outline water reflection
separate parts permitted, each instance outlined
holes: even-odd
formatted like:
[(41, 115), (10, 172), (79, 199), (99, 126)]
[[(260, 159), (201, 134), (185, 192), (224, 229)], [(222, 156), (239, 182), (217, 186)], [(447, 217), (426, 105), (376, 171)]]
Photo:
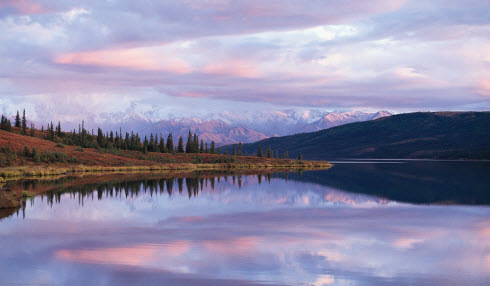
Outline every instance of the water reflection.
[[(37, 187), (51, 189), (44, 195), (27, 200), (23, 208), (24, 215), (12, 216), (0, 221), (0, 285), (18, 284), (75, 285), (385, 285), (489, 285), (490, 278), (490, 208), (481, 206), (439, 206), (403, 204), (372, 196), (344, 192), (323, 183), (316, 183), (310, 178), (324, 174), (305, 172), (301, 175), (281, 173), (254, 175), (222, 174), (214, 175), (198, 173), (188, 177), (118, 178), (100, 182), (88, 176), (83, 184), (71, 179), (56, 183), (56, 189), (48, 182), (37, 182)], [(20, 182), (27, 189), (33, 189), (32, 183)]]
[(365, 160), (360, 162), (354, 161), (340, 161), (331, 169), (327, 171), (320, 171), (304, 172), (303, 176), (291, 175), (290, 179), (314, 183), (345, 191), (378, 196), (401, 202), (405, 202), (421, 204), (457, 204), (480, 205), (490, 205), (490, 161), (442, 161), (420, 160)]
[[(100, 200), (110, 198), (126, 199), (126, 202), (131, 202), (133, 198), (143, 196), (158, 199), (170, 199), (174, 196), (178, 196), (181, 201), (183, 196), (190, 200), (200, 195), (204, 196), (203, 200), (220, 200), (221, 204), (237, 203), (246, 204), (253, 208), (261, 206), (267, 208), (282, 206), (315, 206), (329, 204), (384, 204), (389, 203), (386, 199), (358, 194), (350, 194), (331, 188), (326, 188), (320, 185), (309, 183), (299, 183), (303, 188), (290, 188), (299, 184), (295, 181), (303, 175), (299, 173), (271, 173), (252, 175), (219, 175), (202, 177), (200, 173), (193, 173), (184, 178), (167, 177), (154, 179), (132, 180), (124, 177), (111, 180), (99, 180), (95, 183), (83, 183), (74, 185), (69, 182), (79, 183), (80, 179), (74, 178), (67, 178), (51, 181), (23, 180), (10, 184), (11, 188), (20, 187), (25, 190), (34, 191), (45, 189), (50, 189), (36, 197), (22, 201), (21, 208), (17, 214), (25, 218), (27, 207), (34, 207), (35, 203), (44, 203), (51, 207), (55, 204), (60, 204), (63, 196), (75, 200), (82, 207), (87, 200)], [(236, 192), (235, 189), (241, 189), (246, 186), (247, 192)], [(289, 184), (287, 191), (276, 191)], [(273, 187), (266, 187), (261, 184), (270, 184), (274, 183)], [(289, 177), (293, 177), (292, 181), (287, 182)], [(272, 188), (272, 191), (265, 191)]]

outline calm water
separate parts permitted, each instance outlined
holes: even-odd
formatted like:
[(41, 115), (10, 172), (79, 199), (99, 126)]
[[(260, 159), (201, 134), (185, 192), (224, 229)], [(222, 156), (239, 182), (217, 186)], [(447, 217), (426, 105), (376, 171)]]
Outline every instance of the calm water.
[[(361, 163), (339, 162), (332, 170), (285, 174), (209, 176), (202, 174), (180, 179), (153, 178), (144, 181), (131, 179), (112, 180), (102, 184), (68, 187), (73, 181), (59, 180), (60, 189), (28, 200), (22, 210), (0, 221), (0, 285), (389, 285), (490, 285), (490, 163), (460, 162), (366, 162)], [(32, 182), (22, 182), (25, 188), (32, 187)], [(36, 181), (36, 187), (45, 185)]]

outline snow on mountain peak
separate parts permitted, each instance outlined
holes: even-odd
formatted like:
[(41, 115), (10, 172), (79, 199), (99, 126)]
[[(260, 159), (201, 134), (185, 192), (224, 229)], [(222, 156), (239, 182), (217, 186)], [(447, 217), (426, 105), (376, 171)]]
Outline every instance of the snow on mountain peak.
[(104, 114), (100, 116), (101, 126), (104, 130), (121, 128), (125, 131), (138, 130), (143, 134), (158, 133), (166, 134), (171, 131), (175, 136), (185, 136), (189, 130), (198, 133), (205, 140), (209, 139), (221, 144), (240, 142), (252, 142), (269, 137), (316, 131), (348, 123), (375, 119), (392, 115), (387, 111), (380, 111), (372, 113), (358, 111), (330, 112), (318, 109), (304, 110), (290, 110), (252, 111), (237, 112), (225, 111), (218, 113), (212, 113), (198, 117), (166, 116), (167, 119), (158, 118), (159, 111), (153, 109), (151, 114), (144, 112), (137, 112), (131, 109), (125, 112), (110, 114)]

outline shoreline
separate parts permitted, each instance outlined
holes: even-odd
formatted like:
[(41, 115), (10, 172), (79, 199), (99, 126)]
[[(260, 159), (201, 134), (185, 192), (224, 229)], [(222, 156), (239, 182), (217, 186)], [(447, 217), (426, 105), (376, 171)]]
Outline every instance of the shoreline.
[[(188, 163), (165, 165), (135, 166), (85, 166), (81, 165), (66, 167), (57, 166), (47, 167), (31, 167), (27, 166), (0, 168), (0, 187), (4, 187), (7, 182), (28, 179), (38, 179), (42, 180), (57, 179), (73, 176), (80, 176), (82, 179), (85, 175), (95, 177), (103, 181), (107, 179), (111, 176), (150, 176), (155, 175), (188, 176), (190, 172), (203, 171), (242, 171), (246, 173), (253, 173), (283, 171), (294, 171), (323, 170), (331, 168), (334, 165), (327, 162), (317, 161), (308, 161), (300, 163), (293, 162), (286, 164), (274, 164), (270, 163), (252, 164), (221, 163), (217, 164), (198, 164)], [(0, 191), (0, 210), (16, 210), (22, 205), (22, 200), (47, 192), (49, 189), (37, 190), (30, 190), (5, 188)]]
[(293, 161), (285, 163), (220, 163), (179, 163), (160, 165), (146, 165), (124, 166), (89, 166), (85, 165), (63, 166), (26, 166), (6, 167), (0, 168), (0, 183), (15, 179), (42, 177), (62, 175), (66, 175), (76, 173), (122, 173), (145, 172), (187, 171), (208, 170), (259, 170), (279, 168), (282, 169), (304, 169), (304, 170), (316, 168), (327, 169), (334, 165), (325, 161), (304, 161), (300, 163)]

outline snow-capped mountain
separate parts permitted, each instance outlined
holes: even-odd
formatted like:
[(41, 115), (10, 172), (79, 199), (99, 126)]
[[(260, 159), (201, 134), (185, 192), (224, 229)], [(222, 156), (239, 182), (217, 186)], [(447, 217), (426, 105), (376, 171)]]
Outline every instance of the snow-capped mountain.
[(358, 111), (338, 112), (327, 112), (319, 110), (307, 110), (303, 111), (291, 110), (284, 110), (282, 111), (265, 111), (237, 113), (233, 112), (225, 112), (217, 114), (211, 114), (203, 118), (210, 120), (217, 120), (235, 126), (244, 126), (267, 135), (268, 136), (282, 136), (305, 132), (311, 132), (329, 128), (348, 123), (371, 120), (386, 116), (392, 115), (387, 111), (381, 111), (370, 113)]
[(165, 136), (171, 132), (175, 138), (179, 136), (186, 136), (189, 130), (196, 133), (205, 141), (214, 141), (218, 144), (226, 144), (240, 142), (254, 142), (268, 137), (289, 135), (299, 133), (317, 131), (348, 123), (371, 120), (392, 115), (387, 111), (380, 111), (372, 113), (358, 111), (338, 112), (328, 112), (314, 109), (301, 111), (292, 110), (232, 112), (228, 111), (209, 114), (198, 117), (170, 117), (163, 120), (159, 120), (153, 116), (129, 110), (121, 113), (105, 114), (100, 116), (98, 125), (104, 130), (117, 130), (121, 128), (124, 132), (133, 130), (145, 135), (152, 133)]
[(380, 111), (373, 113), (368, 113), (357, 111), (349, 111), (351, 112), (335, 113), (329, 113), (325, 115), (320, 119), (305, 126), (300, 132), (313, 132), (349, 123), (372, 120), (392, 115), (392, 113), (385, 111)]
[(218, 144), (224, 144), (236, 142), (253, 142), (270, 137), (266, 135), (242, 126), (233, 126), (217, 120), (210, 120), (206, 121), (199, 118), (180, 118), (182, 119), (168, 120), (163, 120), (152, 125), (150, 131), (159, 134), (167, 134), (171, 132), (174, 136), (187, 135), (189, 130), (193, 133), (197, 133), (203, 141), (207, 142), (214, 141)]

